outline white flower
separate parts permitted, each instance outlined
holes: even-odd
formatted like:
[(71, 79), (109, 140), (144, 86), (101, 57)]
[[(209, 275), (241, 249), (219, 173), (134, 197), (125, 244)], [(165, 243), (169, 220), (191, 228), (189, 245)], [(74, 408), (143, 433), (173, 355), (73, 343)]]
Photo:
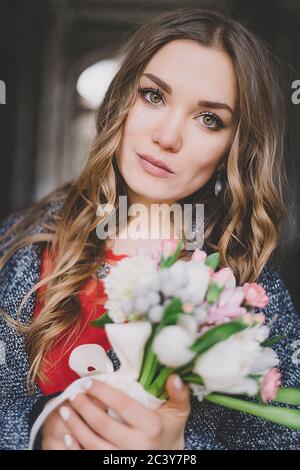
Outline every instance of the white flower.
[(209, 304), (204, 303), (199, 306), (197, 306), (194, 310), (194, 315), (196, 320), (198, 324), (199, 325), (204, 324), (206, 320), (208, 315)]
[(257, 381), (256, 380), (249, 377), (243, 377), (237, 384), (230, 387), (226, 389), (226, 393), (233, 394), (245, 394), (249, 396), (253, 396), (257, 394), (259, 390), (259, 385)]
[(105, 304), (105, 306), (109, 311), (109, 317), (116, 323), (121, 323), (125, 322), (127, 318), (120, 302), (108, 300)]
[(198, 357), (195, 364), (194, 371), (202, 377), (205, 385), (209, 390), (230, 393), (245, 393), (249, 395), (253, 395), (257, 393), (258, 387), (255, 381), (247, 376), (262, 369), (267, 371), (279, 362), (275, 353), (266, 352), (264, 348), (260, 346), (260, 342), (265, 339), (267, 332), (266, 327), (259, 326), (248, 328), (231, 336), (226, 340), (218, 343), (206, 352)]
[(189, 314), (183, 314), (185, 315), (181, 315), (177, 323), (178, 326), (180, 326), (186, 330), (194, 340), (195, 336), (196, 337), (198, 326), (197, 322), (194, 316)]
[(210, 391), (203, 385), (192, 383), (191, 384), (190, 382), (189, 387), (192, 391), (194, 396), (201, 402), (207, 394), (211, 393), (211, 391)]
[(195, 337), (184, 328), (178, 325), (171, 325), (163, 328), (154, 339), (152, 348), (161, 363), (169, 367), (178, 367), (183, 365), (192, 360), (195, 355), (196, 354), (189, 349), (191, 347), (194, 341)]
[(138, 314), (142, 314), (146, 312), (150, 305), (157, 301), (158, 297), (150, 296), (151, 291), (155, 291), (160, 287), (157, 278), (157, 272), (155, 266), (151, 260), (138, 257), (126, 258), (118, 262), (112, 269), (110, 274), (104, 279), (105, 291), (108, 297), (108, 301), (104, 305), (109, 311), (109, 316), (115, 322), (123, 322), (131, 316), (133, 317)]
[(182, 302), (188, 302), (196, 305), (201, 303), (204, 299), (210, 279), (210, 272), (208, 267), (202, 263), (198, 263), (191, 261), (187, 262), (179, 260), (168, 269), (164, 269), (159, 272), (159, 275), (162, 293), (166, 296), (175, 296), (180, 298)]
[(258, 359), (254, 365), (253, 363), (252, 372), (253, 373), (262, 373), (263, 375), (270, 369), (279, 365), (279, 360), (275, 352), (275, 351), (268, 347), (264, 347), (260, 353)]
[(155, 305), (151, 307), (148, 313), (148, 317), (151, 322), (154, 323), (158, 323), (160, 322), (162, 318), (164, 313), (165, 307), (161, 305)]

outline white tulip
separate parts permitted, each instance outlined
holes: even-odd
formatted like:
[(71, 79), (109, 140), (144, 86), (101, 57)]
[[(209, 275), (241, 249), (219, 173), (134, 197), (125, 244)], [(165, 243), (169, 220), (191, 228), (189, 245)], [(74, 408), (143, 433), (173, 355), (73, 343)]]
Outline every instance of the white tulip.
[(251, 369), (251, 363), (253, 359), (238, 343), (229, 339), (218, 343), (203, 354), (196, 360), (194, 371), (202, 377), (205, 385), (209, 390), (216, 391), (225, 391), (229, 388), (235, 386), (242, 378), (250, 373)]
[(265, 328), (251, 327), (231, 336), (226, 340), (218, 343), (199, 357), (196, 361), (194, 371), (202, 377), (205, 385), (209, 390), (230, 393), (246, 393), (249, 395), (256, 393), (257, 388), (248, 376), (249, 374), (269, 369), (278, 364), (278, 360), (274, 351), (270, 352), (269, 348), (262, 348), (259, 341), (265, 337), (266, 332)]
[(278, 366), (279, 362), (279, 360), (275, 352), (275, 351), (268, 347), (264, 347), (260, 352), (256, 362), (253, 364), (252, 371), (250, 372), (254, 373), (259, 372), (263, 374), (272, 368)]
[(172, 325), (164, 328), (158, 333), (153, 342), (153, 350), (162, 364), (171, 367), (178, 367), (183, 365), (192, 360), (195, 355), (189, 348), (194, 342), (194, 337), (190, 334), (182, 327), (178, 325)]

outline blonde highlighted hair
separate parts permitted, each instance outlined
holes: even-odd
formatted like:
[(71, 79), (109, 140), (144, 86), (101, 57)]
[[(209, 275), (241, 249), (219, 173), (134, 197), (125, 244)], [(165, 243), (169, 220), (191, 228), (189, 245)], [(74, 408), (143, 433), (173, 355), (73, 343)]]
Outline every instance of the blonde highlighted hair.
[[(23, 246), (33, 243), (39, 243), (49, 248), (51, 255), (55, 257), (55, 268), (31, 289), (21, 303), (19, 314), (27, 300), (39, 287), (47, 285), (44, 294), (45, 305), (37, 318), (26, 326), (15, 320), (16, 327), (23, 330), (30, 363), (29, 379), (33, 382), (38, 376), (43, 378), (42, 369), (44, 357), (58, 339), (65, 337), (65, 354), (72, 347), (72, 343), (78, 334), (80, 311), (77, 295), (85, 281), (95, 272), (104, 254), (105, 242), (97, 237), (96, 228), (102, 217), (95, 214), (99, 204), (109, 204), (117, 207), (119, 195), (126, 194), (126, 187), (115, 162), (115, 153), (120, 143), (126, 118), (136, 99), (140, 76), (150, 59), (164, 44), (177, 39), (189, 39), (207, 47), (212, 47), (226, 52), (231, 58), (235, 69), (238, 87), (238, 121), (236, 135), (231, 149), (226, 158), (223, 179), (224, 189), (217, 199), (214, 194), (215, 174), (207, 184), (182, 202), (205, 203), (205, 249), (210, 252), (220, 251), (222, 264), (231, 267), (240, 283), (257, 279), (278, 243), (284, 208), (283, 194), (286, 181), (283, 153), (284, 130), (282, 124), (282, 109), (281, 96), (271, 53), (261, 40), (240, 22), (215, 11), (183, 8), (165, 13), (141, 25), (120, 51), (124, 58), (121, 68), (112, 81), (96, 114), (97, 135), (93, 143), (86, 166), (76, 180), (63, 186), (26, 210), (23, 217), (9, 231), (12, 236), (0, 264), (0, 270), (12, 255)], [(61, 203), (59, 211), (45, 218), (45, 210), (52, 201)], [(29, 234), (37, 219), (43, 230), (35, 234)]]

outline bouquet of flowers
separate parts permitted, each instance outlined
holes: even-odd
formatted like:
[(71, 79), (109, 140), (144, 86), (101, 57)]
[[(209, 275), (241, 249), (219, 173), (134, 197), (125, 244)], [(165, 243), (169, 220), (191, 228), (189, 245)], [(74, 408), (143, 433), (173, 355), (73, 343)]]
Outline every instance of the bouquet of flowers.
[[(163, 241), (161, 251), (144, 250), (139, 255), (122, 259), (113, 267), (109, 275), (103, 280), (107, 296), (106, 313), (92, 323), (96, 327), (105, 328), (108, 339), (121, 364), (119, 369), (114, 371), (113, 366), (104, 349), (99, 345), (82, 345), (72, 351), (69, 361), (70, 367), (82, 378), (72, 383), (48, 408), (47, 414), (65, 399), (78, 392), (85, 377), (90, 375), (122, 390), (149, 408), (156, 409), (168, 398), (165, 384), (172, 372), (178, 374), (200, 401), (205, 400), (233, 409), (249, 413), (287, 427), (300, 429), (300, 410), (268, 404), (269, 400), (300, 406), (300, 390), (281, 387), (281, 375), (278, 368), (279, 358), (270, 346), (282, 337), (269, 338), (269, 328), (264, 324), (265, 317), (261, 310), (270, 302), (263, 287), (255, 283), (247, 283), (238, 287), (231, 268), (217, 269), (221, 258), (217, 252), (209, 256), (197, 248), (189, 261), (179, 259), (183, 246), (182, 240)], [(33, 435), (42, 423), (42, 417), (33, 427)], [(108, 412), (118, 418), (113, 411)]]

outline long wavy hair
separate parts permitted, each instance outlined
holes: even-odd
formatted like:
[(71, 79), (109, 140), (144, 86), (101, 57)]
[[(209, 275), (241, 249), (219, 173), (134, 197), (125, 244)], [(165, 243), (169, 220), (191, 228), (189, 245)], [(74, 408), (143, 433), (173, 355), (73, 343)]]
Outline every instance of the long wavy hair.
[[(25, 210), (21, 219), (8, 231), (12, 235), (5, 254), (0, 261), (0, 270), (18, 249), (31, 243), (39, 243), (48, 248), (55, 259), (54, 269), (43, 277), (27, 294), (20, 305), (19, 314), (28, 298), (42, 286), (45, 304), (37, 318), (26, 326), (15, 320), (16, 327), (24, 331), (30, 366), (29, 377), (32, 384), (37, 377), (45, 378), (42, 371), (43, 358), (59, 338), (65, 338), (65, 354), (72, 348), (72, 343), (79, 332), (80, 307), (77, 295), (87, 279), (94, 274), (104, 256), (105, 242), (97, 237), (96, 228), (103, 216), (95, 215), (99, 204), (109, 204), (117, 208), (119, 195), (126, 194), (126, 186), (115, 163), (115, 153), (120, 143), (126, 118), (136, 99), (140, 76), (151, 58), (164, 44), (177, 39), (189, 39), (207, 47), (216, 48), (227, 53), (231, 58), (235, 70), (238, 87), (238, 120), (236, 134), (231, 148), (226, 158), (223, 176), (223, 192), (216, 198), (214, 194), (216, 174), (201, 188), (182, 202), (205, 203), (205, 249), (210, 252), (219, 251), (222, 265), (231, 266), (239, 283), (256, 281), (278, 243), (285, 207), (283, 198), (286, 178), (283, 150), (284, 135), (283, 122), (283, 109), (275, 62), (269, 49), (259, 37), (243, 25), (241, 21), (216, 11), (181, 8), (155, 17), (140, 26), (119, 51), (123, 58), (123, 63), (112, 81), (96, 114), (97, 135), (91, 147), (88, 160), (81, 174), (72, 182), (61, 187)], [(54, 201), (59, 206), (60, 210), (52, 212), (48, 209)], [(37, 220), (40, 226), (38, 233), (31, 233)]]

